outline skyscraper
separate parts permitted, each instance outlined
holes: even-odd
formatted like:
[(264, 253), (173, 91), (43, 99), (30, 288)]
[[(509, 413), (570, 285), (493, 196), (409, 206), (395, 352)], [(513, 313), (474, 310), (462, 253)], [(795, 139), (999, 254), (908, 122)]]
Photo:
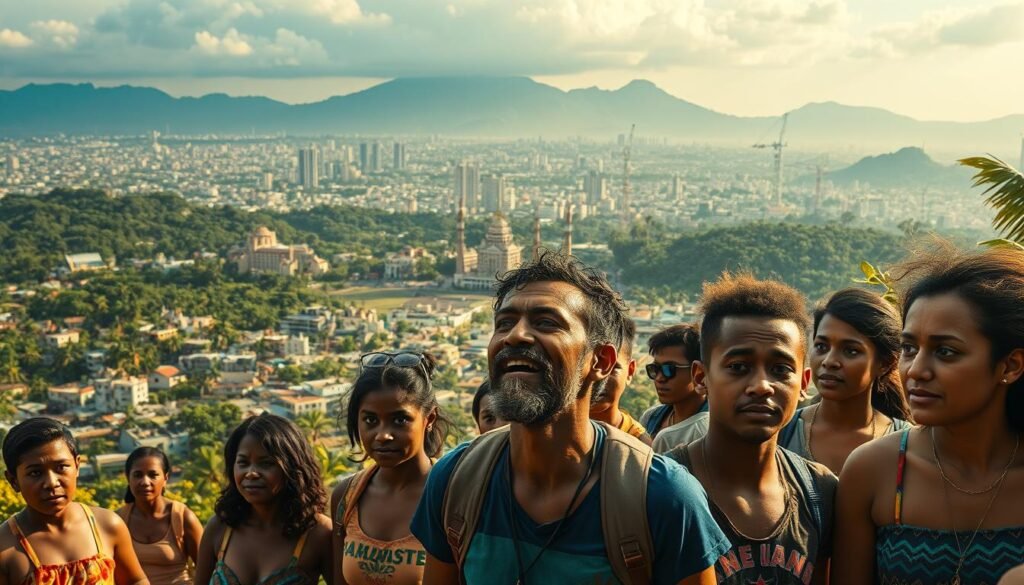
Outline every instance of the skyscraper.
[(399, 171), (404, 170), (406, 165), (406, 155), (405, 144), (395, 141), (393, 149), (393, 166), (394, 170)]
[(678, 203), (683, 201), (685, 189), (685, 184), (682, 178), (678, 175), (674, 175), (672, 179), (671, 188), (671, 196), (673, 201)]
[(597, 171), (591, 170), (584, 178), (584, 189), (587, 198), (586, 200), (588, 205), (597, 205), (603, 200), (607, 198), (607, 182), (605, 177)]
[(370, 162), (370, 172), (378, 173), (382, 171), (383, 167), (382, 154), (382, 148), (380, 142), (375, 142), (371, 145)]
[(462, 201), (466, 208), (468, 214), (473, 215), (479, 211), (480, 203), (480, 170), (478, 165), (474, 162), (463, 161), (457, 165), (454, 170), (454, 196), (457, 201)]
[(319, 150), (312, 146), (298, 151), (298, 168), (297, 179), (305, 189), (316, 189), (319, 185), (319, 171), (320, 161)]
[(507, 185), (504, 175), (499, 173), (487, 176), (483, 180), (483, 203), (485, 211), (489, 213), (500, 211), (506, 211), (506, 201), (505, 201)]
[(6, 157), (6, 173), (8, 177), (12, 177), (14, 173), (18, 171), (20, 165), (18, 159), (15, 155), (11, 154)]
[(363, 174), (367, 173), (369, 166), (369, 145), (364, 142), (360, 143), (359, 150), (359, 169)]

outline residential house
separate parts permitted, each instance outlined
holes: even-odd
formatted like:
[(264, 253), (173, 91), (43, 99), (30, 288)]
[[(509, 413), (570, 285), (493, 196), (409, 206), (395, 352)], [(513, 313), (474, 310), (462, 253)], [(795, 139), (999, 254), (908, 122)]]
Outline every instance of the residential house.
[(96, 408), (101, 412), (122, 412), (130, 407), (135, 408), (149, 401), (148, 379), (141, 377), (127, 377), (118, 379), (104, 378), (98, 379), (94, 381), (96, 392)]
[(179, 368), (169, 365), (163, 365), (158, 367), (148, 375), (148, 386), (150, 390), (163, 390), (170, 389), (187, 380), (187, 376)]

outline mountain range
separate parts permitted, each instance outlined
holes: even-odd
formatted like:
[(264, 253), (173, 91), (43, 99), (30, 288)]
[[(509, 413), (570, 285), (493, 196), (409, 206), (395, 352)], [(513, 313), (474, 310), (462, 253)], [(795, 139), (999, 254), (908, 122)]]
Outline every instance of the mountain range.
[[(720, 113), (673, 96), (648, 81), (636, 80), (614, 91), (591, 88), (564, 91), (525, 77), (450, 77), (446, 78), (400, 78), (357, 92), (307, 104), (291, 105), (261, 97), (232, 97), (222, 94), (176, 98), (154, 88), (126, 86), (103, 88), (88, 84), (30, 84), (16, 90), (0, 91), (0, 135), (15, 136), (56, 134), (136, 134), (167, 129), (176, 134), (251, 133), (406, 135), (426, 134), (500, 138), (540, 136), (553, 139), (570, 136), (611, 138), (636, 124), (638, 134), (696, 142), (739, 146), (776, 139), (779, 117), (741, 117)], [(893, 149), (909, 144), (927, 144), (930, 149), (947, 149), (965, 153), (979, 151), (1012, 151), (1024, 126), (1024, 114), (971, 123), (916, 120), (881, 109), (829, 103), (812, 103), (790, 112), (786, 141), (792, 146), (846, 146)]]
[(856, 163), (843, 169), (828, 173), (827, 178), (836, 185), (848, 186), (855, 182), (866, 183), (881, 189), (930, 186), (943, 187), (954, 185), (962, 187), (969, 185), (973, 170), (959, 165), (945, 166), (931, 159), (922, 149), (915, 147), (905, 147), (895, 152), (874, 156), (865, 157)]

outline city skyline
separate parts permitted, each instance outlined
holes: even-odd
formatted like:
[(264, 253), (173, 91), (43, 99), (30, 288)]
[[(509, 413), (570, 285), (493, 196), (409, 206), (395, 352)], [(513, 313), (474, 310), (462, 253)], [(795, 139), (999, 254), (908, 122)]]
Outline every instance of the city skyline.
[(829, 101), (879, 107), (922, 120), (978, 121), (1023, 112), (1016, 97), (1024, 88), (1024, 78), (1005, 74), (1015, 62), (1024, 65), (1024, 1), (990, 2), (907, 0), (895, 6), (880, 0), (794, 0), (582, 1), (504, 3), (480, 1), (385, 2), (381, 0), (236, 1), (208, 0), (90, 0), (72, 4), (47, 0), (29, 5), (0, 6), (0, 88), (13, 89), (30, 82), (89, 81), (101, 86), (125, 84), (153, 86), (179, 97), (221, 92), (231, 95), (262, 95), (290, 103), (310, 102), (363, 89), (399, 76), (520, 75), (563, 89), (595, 86), (613, 90), (636, 78), (649, 79), (673, 95), (716, 110), (737, 115), (776, 115), (811, 102)]

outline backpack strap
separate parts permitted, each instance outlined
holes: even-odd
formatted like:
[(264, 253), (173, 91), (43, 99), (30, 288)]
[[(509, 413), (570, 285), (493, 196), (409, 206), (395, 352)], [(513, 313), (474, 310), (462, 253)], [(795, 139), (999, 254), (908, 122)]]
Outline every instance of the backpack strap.
[(807, 461), (798, 455), (784, 448), (778, 448), (789, 467), (794, 472), (803, 493), (804, 499), (814, 522), (816, 530), (821, 537), (825, 534), (825, 522), (822, 512), (823, 504), (821, 494)]
[(799, 422), (806, 407), (797, 409), (793, 417), (780, 432), (777, 440), (777, 444), (785, 449), (789, 445), (796, 433), (798, 428)]
[(602, 455), (600, 475), (601, 510), (603, 531), (608, 560), (617, 579), (625, 585), (648, 585), (652, 578), (652, 565), (654, 549), (647, 513), (647, 481), (654, 453), (652, 449), (637, 438), (601, 422), (607, 433)]
[(459, 568), (460, 582), (464, 582), (462, 571), (471, 539), (476, 530), (481, 510), (494, 468), (509, 440), (510, 426), (505, 426), (482, 435), (474, 440), (469, 445), (456, 463), (449, 479), (442, 506), (443, 527), (456, 564)]
[(340, 534), (345, 535), (346, 528), (357, 508), (359, 498), (365, 490), (370, 480), (379, 468), (375, 466), (361, 470), (342, 479), (339, 485), (343, 495), (339, 502), (335, 515), (335, 520)]

